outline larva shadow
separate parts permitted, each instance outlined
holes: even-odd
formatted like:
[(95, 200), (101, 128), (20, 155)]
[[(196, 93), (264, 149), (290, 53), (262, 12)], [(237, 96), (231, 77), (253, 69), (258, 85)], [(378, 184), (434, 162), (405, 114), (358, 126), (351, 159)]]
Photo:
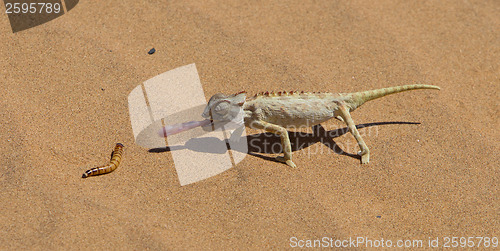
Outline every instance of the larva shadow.
[[(232, 144), (227, 140), (222, 140), (212, 137), (194, 138), (189, 140), (183, 145), (168, 146), (163, 148), (154, 148), (149, 150), (149, 152), (158, 153), (174, 151), (182, 149), (188, 149), (194, 151), (201, 151), (216, 154), (222, 154), (226, 153), (228, 149), (244, 153), (267, 160), (279, 162), (273, 157), (266, 156), (261, 154), (282, 154), (282, 148), (279, 135), (265, 132), (263, 133), (248, 135), (244, 137), (240, 137), (237, 141), (247, 142), (246, 148), (239, 148)], [(320, 125), (314, 125), (312, 133), (288, 131), (289, 137), (293, 151), (305, 149), (319, 142), (331, 149), (336, 154), (348, 156), (353, 158), (360, 159), (361, 157), (354, 153), (349, 153), (347, 149), (343, 149), (333, 140), (336, 138), (348, 133), (348, 127), (327, 131)], [(403, 124), (416, 125), (421, 123), (415, 122), (376, 122), (357, 125), (358, 130), (359, 129), (382, 125)], [(207, 148), (201, 146), (206, 144), (215, 145), (226, 145), (227, 147), (212, 148), (207, 152)]]

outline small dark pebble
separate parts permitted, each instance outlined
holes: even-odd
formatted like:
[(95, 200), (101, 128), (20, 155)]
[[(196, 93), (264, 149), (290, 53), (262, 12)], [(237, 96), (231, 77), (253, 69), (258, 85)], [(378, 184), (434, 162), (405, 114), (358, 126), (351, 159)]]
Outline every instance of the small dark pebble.
[(102, 88), (100, 89), (103, 91), (106, 89)]
[(377, 218), (381, 218), (381, 216), (376, 216)]
[(156, 49), (155, 51), (155, 48), (152, 48), (148, 53), (149, 55), (150, 53), (150, 55), (155, 53)]

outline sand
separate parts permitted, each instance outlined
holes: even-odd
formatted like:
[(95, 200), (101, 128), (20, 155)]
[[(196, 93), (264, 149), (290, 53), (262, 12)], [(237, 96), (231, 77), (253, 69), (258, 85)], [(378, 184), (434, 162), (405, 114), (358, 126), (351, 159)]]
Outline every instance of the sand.
[[(239, 249), (288, 248), (324, 237), (342, 241), (361, 237), (374, 241), (422, 240), (423, 248), (437, 238), (442, 248), (447, 237), (499, 237), (499, 173), (500, 7), (499, 1), (327, 1), (315, 2), (293, 1), (263, 2), (185, 1), (126, 1), (81, 1), (68, 14), (36, 27), (13, 34), (6, 14), (0, 16), (0, 159), (0, 250), (29, 249), (57, 250), (80, 249)], [(196, 64), (206, 97), (222, 91), (228, 93), (292, 90), (352, 92), (406, 84), (435, 84), (442, 90), (420, 90), (393, 95), (365, 104), (353, 113), (354, 120), (365, 134), (365, 140), (371, 151), (371, 162), (365, 166), (353, 155), (359, 150), (349, 132), (333, 138), (334, 144), (349, 154), (339, 154), (321, 142), (313, 142), (294, 151), (294, 161), (299, 168), (293, 169), (272, 160), (275, 154), (259, 153), (248, 156), (234, 167), (221, 174), (187, 186), (180, 186), (170, 152), (151, 152), (135, 144), (128, 111), (127, 96), (137, 85), (161, 73), (192, 63)], [(126, 145), (122, 165), (111, 174), (81, 179), (83, 171), (107, 162), (111, 150), (118, 141)], [(332, 120), (322, 125), (327, 131), (342, 132), (346, 125)], [(249, 129), (249, 135), (262, 133)]]

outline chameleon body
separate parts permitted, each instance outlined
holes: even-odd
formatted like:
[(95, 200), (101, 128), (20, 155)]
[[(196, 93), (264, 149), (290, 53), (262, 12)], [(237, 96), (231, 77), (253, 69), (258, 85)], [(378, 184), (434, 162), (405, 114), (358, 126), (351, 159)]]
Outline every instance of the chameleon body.
[(260, 129), (280, 135), (284, 156), (277, 158), (292, 167), (296, 167), (292, 160), (292, 151), (287, 129), (293, 129), (313, 126), (333, 118), (338, 119), (346, 123), (349, 130), (356, 140), (360, 148), (361, 164), (369, 163), (370, 152), (357, 129), (350, 113), (366, 102), (375, 99), (391, 94), (418, 89), (440, 89), (439, 87), (430, 85), (406, 85), (353, 93), (340, 93), (336, 94), (330, 93), (286, 92), (267, 92), (258, 94), (252, 97), (246, 98), (246, 92), (241, 92), (233, 95), (215, 94), (210, 100), (202, 116), (207, 119), (223, 123), (238, 120), (238, 114), (241, 114), (241, 123), (250, 128)]

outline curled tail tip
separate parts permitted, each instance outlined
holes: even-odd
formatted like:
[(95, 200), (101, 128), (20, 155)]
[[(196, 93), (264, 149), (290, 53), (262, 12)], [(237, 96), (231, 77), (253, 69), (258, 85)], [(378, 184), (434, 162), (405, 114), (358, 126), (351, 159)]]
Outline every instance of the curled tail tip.
[[(440, 87), (435, 85), (419, 84), (411, 84), (413, 85), (408, 85), (398, 86), (395, 88), (402, 88), (407, 90), (422, 89), (435, 89), (439, 90), (441, 89)], [(390, 86), (389, 88), (391, 88)]]
[(433, 89), (440, 90), (442, 89), (438, 86), (432, 85), (424, 85), (429, 89)]

